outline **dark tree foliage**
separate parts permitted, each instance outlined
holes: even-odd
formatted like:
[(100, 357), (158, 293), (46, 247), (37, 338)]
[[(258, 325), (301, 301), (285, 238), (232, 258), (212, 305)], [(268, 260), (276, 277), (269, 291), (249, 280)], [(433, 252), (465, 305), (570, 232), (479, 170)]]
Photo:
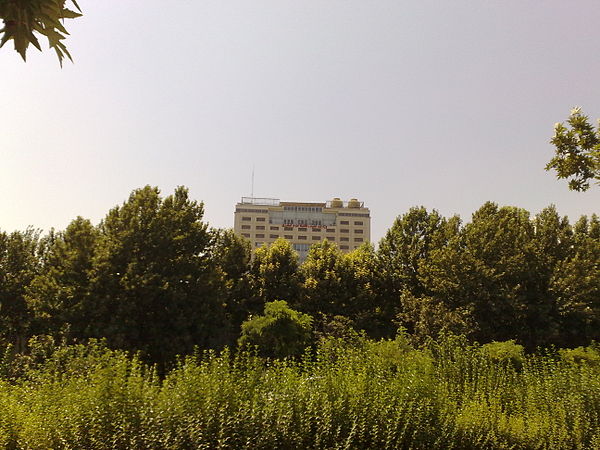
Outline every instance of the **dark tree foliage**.
[(27, 287), (38, 273), (39, 265), (38, 245), (39, 241), (39, 231), (30, 228), (23, 232), (16, 231), (9, 234), (0, 231), (0, 341), (4, 341), (14, 345), (19, 350), (24, 348), (32, 316), (27, 307), (25, 296)]
[(412, 209), (396, 220), (376, 250), (368, 244), (346, 254), (326, 240), (314, 245), (302, 266), (289, 242), (282, 239), (253, 251), (247, 241), (230, 230), (211, 230), (203, 220), (203, 205), (191, 199), (183, 186), (164, 198), (157, 189), (148, 186), (134, 191), (126, 202), (112, 209), (97, 226), (79, 216), (64, 230), (41, 237), (36, 230), (0, 234), (0, 340), (24, 351), (27, 338), (37, 334), (49, 335), (55, 341), (82, 342), (101, 337), (109, 347), (141, 353), (145, 359), (165, 367), (179, 354), (240, 343), (259, 346), (264, 355), (280, 357), (299, 354), (316, 336), (325, 340), (328, 336), (349, 341), (364, 335), (377, 339), (393, 337), (401, 329), (418, 345), (450, 332), (482, 343), (512, 340), (530, 350), (540, 346), (584, 346), (600, 338), (600, 221), (597, 216), (583, 217), (572, 226), (552, 205), (533, 217), (524, 209), (485, 203), (464, 226), (458, 216), (447, 218), (421, 207)]
[(51, 233), (46, 240), (40, 272), (32, 281), (27, 290), (27, 299), (30, 310), (34, 313), (36, 319), (37, 331), (52, 334), (67, 326), (73, 336), (80, 337), (85, 336), (90, 326), (89, 319), (91, 298), (90, 283), (93, 261), (99, 233), (89, 220), (79, 217), (70, 223), (64, 232)]
[(280, 238), (271, 245), (262, 247), (256, 250), (251, 265), (250, 274), (252, 295), (254, 299), (251, 312), (262, 311), (265, 303), (277, 300), (284, 300), (294, 307), (298, 305), (301, 286), (301, 279), (298, 267), (298, 256), (288, 241)]
[(166, 361), (178, 354), (188, 353), (197, 345), (205, 348), (220, 342), (224, 319), (218, 292), (218, 279), (209, 256), (211, 237), (203, 220), (203, 205), (189, 199), (187, 189), (180, 187), (174, 193), (163, 200), (157, 188), (148, 187), (134, 191), (124, 204), (111, 210), (99, 226), (99, 236), (93, 262), (90, 302), (85, 309), (89, 320), (88, 337), (106, 337), (110, 345), (129, 350), (141, 350), (153, 361)]

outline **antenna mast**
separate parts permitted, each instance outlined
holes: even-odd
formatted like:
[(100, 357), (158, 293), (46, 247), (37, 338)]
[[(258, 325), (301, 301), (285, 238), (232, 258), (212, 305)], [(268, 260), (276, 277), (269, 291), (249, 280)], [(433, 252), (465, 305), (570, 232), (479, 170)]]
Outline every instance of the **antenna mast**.
[(251, 186), (251, 197), (254, 198), (254, 165), (253, 163), (252, 169)]

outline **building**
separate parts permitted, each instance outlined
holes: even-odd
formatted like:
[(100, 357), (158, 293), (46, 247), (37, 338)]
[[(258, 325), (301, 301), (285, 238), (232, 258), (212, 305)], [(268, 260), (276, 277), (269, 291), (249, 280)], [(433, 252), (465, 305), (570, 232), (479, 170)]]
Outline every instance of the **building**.
[(266, 244), (270, 244), (280, 237), (290, 241), (302, 260), (306, 258), (310, 245), (326, 239), (337, 244), (341, 251), (347, 252), (357, 248), (364, 243), (370, 242), (370, 210), (355, 198), (345, 202), (337, 198), (324, 203), (308, 202), (283, 202), (278, 199), (264, 198), (242, 197), (241, 202), (236, 204), (234, 219), (234, 232), (250, 240), (254, 249)]

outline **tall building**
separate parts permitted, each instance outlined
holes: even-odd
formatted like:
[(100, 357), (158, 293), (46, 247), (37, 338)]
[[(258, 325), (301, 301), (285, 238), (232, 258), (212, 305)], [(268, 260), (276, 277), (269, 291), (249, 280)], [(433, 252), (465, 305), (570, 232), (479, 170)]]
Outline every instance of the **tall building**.
[(266, 198), (242, 197), (241, 202), (236, 204), (234, 219), (234, 232), (250, 240), (254, 249), (270, 243), (281, 237), (291, 242), (294, 248), (299, 254), (301, 262), (306, 258), (310, 245), (326, 239), (337, 244), (344, 253), (355, 249), (365, 242), (370, 242), (370, 212), (368, 208), (364, 207), (364, 203), (354, 199), (345, 202), (337, 198), (323, 203), (309, 202), (283, 202), (278, 199)]

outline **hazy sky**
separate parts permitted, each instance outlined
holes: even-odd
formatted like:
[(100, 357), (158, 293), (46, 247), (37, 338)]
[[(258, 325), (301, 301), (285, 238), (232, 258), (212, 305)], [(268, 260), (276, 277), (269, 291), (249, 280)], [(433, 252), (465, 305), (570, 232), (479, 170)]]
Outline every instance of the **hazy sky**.
[(359, 197), (372, 211), (373, 241), (378, 241), (397, 216), (416, 204), (438, 209), (443, 215), (460, 214), (466, 221), (486, 200), (523, 207), (534, 214), (551, 203), (570, 218), (600, 212), (600, 185), (585, 193), (574, 193), (543, 168), (554, 152), (549, 142), (555, 122), (564, 121), (575, 104), (594, 119), (600, 116), (599, 0), (581, 1), (338, 1), (229, 1), (79, 0), (85, 17), (66, 22), (71, 35), (66, 42), (76, 62), (60, 68), (54, 54), (31, 49), (25, 64), (8, 43), (0, 52), (0, 230), (11, 231), (29, 226), (63, 229), (78, 214), (97, 223), (111, 207), (124, 201), (132, 190), (150, 183), (169, 195), (177, 185), (189, 186), (192, 197), (205, 202), (206, 218), (213, 227), (232, 227), (234, 204), (251, 190), (251, 172), (255, 166), (254, 195), (293, 201), (324, 201), (333, 197)]

